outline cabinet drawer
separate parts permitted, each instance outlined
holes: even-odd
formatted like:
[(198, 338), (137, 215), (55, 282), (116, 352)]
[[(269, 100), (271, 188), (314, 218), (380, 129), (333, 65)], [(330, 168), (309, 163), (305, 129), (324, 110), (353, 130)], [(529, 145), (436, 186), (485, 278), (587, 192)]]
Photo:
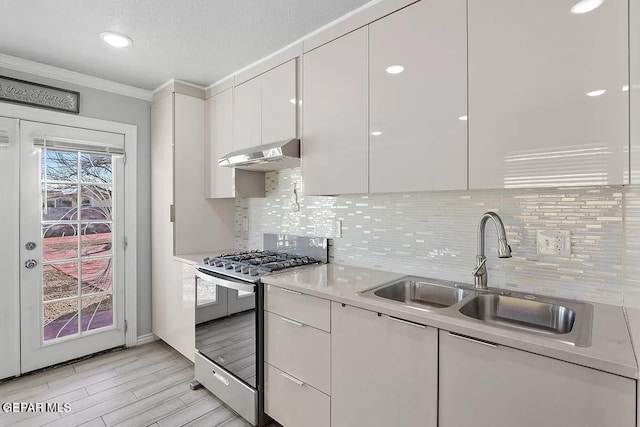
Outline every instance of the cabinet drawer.
[(268, 284), (265, 294), (265, 309), (268, 311), (325, 331), (330, 332), (330, 301), (304, 294), (299, 292), (277, 287)]
[(265, 412), (285, 427), (330, 427), (330, 397), (292, 376), (270, 365), (265, 362)]
[(206, 388), (222, 400), (230, 407), (253, 425), (257, 425), (257, 391), (236, 379), (224, 369), (197, 353), (195, 355), (195, 378)]
[(266, 333), (265, 346), (265, 359), (268, 363), (305, 382), (325, 393), (330, 395), (330, 383), (331, 337), (329, 333), (325, 332), (276, 314), (265, 312), (265, 329)]

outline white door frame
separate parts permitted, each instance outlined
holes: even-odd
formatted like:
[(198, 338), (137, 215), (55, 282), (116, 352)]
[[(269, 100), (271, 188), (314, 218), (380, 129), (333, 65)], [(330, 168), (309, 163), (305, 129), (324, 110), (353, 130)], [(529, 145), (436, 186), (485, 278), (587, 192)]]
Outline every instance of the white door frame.
[(127, 326), (125, 336), (125, 345), (129, 347), (137, 345), (137, 232), (136, 228), (137, 198), (137, 126), (81, 116), (55, 112), (41, 109), (5, 103), (0, 103), (0, 116), (24, 120), (116, 133), (124, 135), (125, 139), (125, 154), (126, 158), (125, 175), (125, 209), (124, 234), (128, 244), (124, 254), (125, 264), (125, 321)]

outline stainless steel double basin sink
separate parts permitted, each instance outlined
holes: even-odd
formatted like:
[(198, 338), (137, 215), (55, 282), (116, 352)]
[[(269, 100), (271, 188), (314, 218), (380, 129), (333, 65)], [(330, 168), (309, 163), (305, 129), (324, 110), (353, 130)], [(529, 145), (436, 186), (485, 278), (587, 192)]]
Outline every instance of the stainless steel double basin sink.
[(439, 313), (466, 319), (499, 328), (533, 334), (580, 347), (588, 347), (591, 343), (591, 334), (593, 306), (587, 303), (496, 289), (479, 290), (452, 282), (414, 277), (404, 278), (361, 292), (360, 296), (394, 303), (415, 309)]

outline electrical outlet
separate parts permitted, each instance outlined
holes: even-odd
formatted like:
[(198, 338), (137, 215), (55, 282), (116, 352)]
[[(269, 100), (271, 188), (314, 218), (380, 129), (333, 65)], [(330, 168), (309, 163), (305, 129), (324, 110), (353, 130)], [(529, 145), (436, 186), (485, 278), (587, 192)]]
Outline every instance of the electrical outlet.
[(332, 237), (337, 238), (341, 238), (342, 236), (342, 221), (338, 220), (334, 220), (332, 224)]
[(571, 254), (571, 250), (570, 231), (566, 230), (537, 230), (537, 253), (540, 255), (546, 255), (562, 257), (569, 257)]

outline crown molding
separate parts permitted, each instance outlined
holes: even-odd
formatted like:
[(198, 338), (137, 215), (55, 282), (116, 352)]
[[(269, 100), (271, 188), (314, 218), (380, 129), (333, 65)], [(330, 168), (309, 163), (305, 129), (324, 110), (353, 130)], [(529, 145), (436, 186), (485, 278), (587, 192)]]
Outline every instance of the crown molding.
[(0, 53), (0, 67), (4, 67), (12, 70), (24, 72), (47, 78), (100, 90), (117, 94), (149, 101), (152, 99), (152, 92), (147, 90), (104, 79), (37, 62), (24, 59)]

